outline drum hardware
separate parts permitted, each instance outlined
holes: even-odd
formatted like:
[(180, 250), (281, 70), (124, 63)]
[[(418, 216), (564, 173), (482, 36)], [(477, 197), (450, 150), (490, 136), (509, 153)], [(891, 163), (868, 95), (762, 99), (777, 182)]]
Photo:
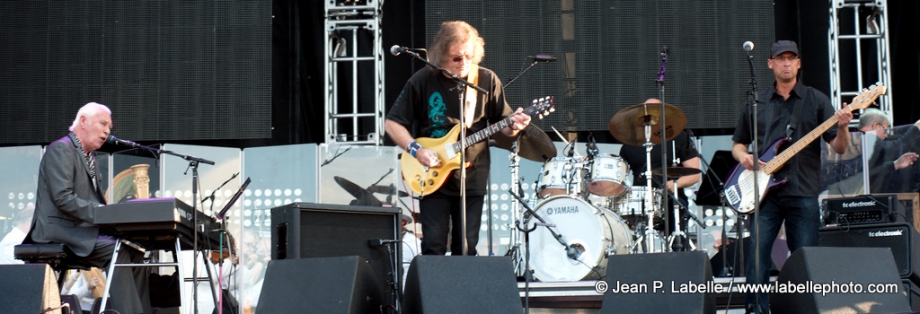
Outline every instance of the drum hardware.
[[(681, 227), (680, 213), (683, 209), (687, 215), (696, 221), (698, 225), (702, 226), (702, 222), (686, 208), (679, 199), (678, 190), (678, 181), (680, 177), (693, 175), (701, 173), (700, 169), (675, 166), (673, 167), (668, 167), (666, 171), (667, 175), (667, 179), (672, 180), (674, 189), (673, 195), (668, 191), (668, 196), (672, 198), (674, 220), (673, 230), (668, 239), (668, 247), (673, 247), (675, 251), (684, 251), (683, 243), (683, 239), (687, 238), (687, 235)], [(672, 153), (674, 157), (672, 164), (680, 164), (680, 160), (676, 156), (676, 143), (673, 143)], [(662, 172), (660, 168), (653, 171)], [(673, 244), (677, 239), (677, 245)], [(692, 247), (693, 243), (688, 241)]]
[[(646, 178), (652, 178), (653, 173), (651, 167), (651, 152), (654, 145), (674, 138), (682, 131), (686, 124), (686, 117), (682, 111), (673, 105), (657, 102), (659, 103), (645, 103), (632, 106), (622, 110), (612, 117), (608, 125), (608, 129), (615, 138), (627, 145), (642, 146), (646, 147)], [(654, 251), (653, 237), (655, 233), (653, 226), (654, 220), (654, 215), (647, 211), (653, 208), (653, 201), (651, 193), (647, 193), (645, 210), (648, 220), (645, 230), (646, 252)], [(652, 180), (646, 180), (647, 191), (652, 191)], [(662, 131), (652, 132), (652, 125), (660, 125)], [(662, 62), (662, 75), (663, 77), (664, 62)]]

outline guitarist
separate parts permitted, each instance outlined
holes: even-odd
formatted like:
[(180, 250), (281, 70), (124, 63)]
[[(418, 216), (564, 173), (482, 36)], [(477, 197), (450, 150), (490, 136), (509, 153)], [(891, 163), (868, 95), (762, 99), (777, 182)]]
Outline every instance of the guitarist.
[[(743, 109), (733, 136), (732, 156), (747, 170), (753, 170), (755, 159), (749, 151), (749, 145), (756, 139), (761, 157), (770, 150), (773, 141), (787, 136), (787, 125), (792, 129), (790, 138), (793, 142), (835, 115), (839, 121), (836, 128), (831, 127), (822, 136), (838, 154), (843, 154), (849, 145), (848, 123), (854, 117), (845, 102), (843, 108), (835, 112), (828, 97), (816, 89), (806, 86), (796, 79), (801, 65), (797, 43), (787, 40), (779, 40), (772, 45), (767, 65), (775, 75), (775, 84), (759, 91), (759, 103), (757, 107), (757, 134), (753, 134), (751, 105), (754, 99), (749, 97), (748, 104)], [(745, 270), (747, 283), (768, 283), (772, 246), (784, 221), (790, 253), (804, 246), (817, 246), (820, 224), (818, 196), (820, 188), (820, 141), (814, 141), (793, 157), (773, 176), (788, 179), (787, 184), (767, 194), (760, 204), (759, 216), (751, 215), (749, 222), (752, 238), (759, 242), (759, 247), (750, 240), (746, 245), (747, 260)], [(769, 293), (745, 295), (745, 301), (748, 313), (769, 313)], [(754, 263), (755, 247), (758, 251), (759, 263)], [(758, 160), (759, 168), (766, 164), (764, 160)], [(798, 121), (793, 125), (788, 125), (793, 121)]]
[[(387, 116), (385, 127), (386, 134), (399, 146), (405, 149), (425, 167), (439, 167), (441, 163), (432, 147), (422, 147), (414, 138), (419, 137), (442, 138), (459, 122), (462, 112), (469, 135), (509, 116), (514, 123), (500, 131), (505, 135), (512, 137), (529, 124), (531, 118), (520, 109), (512, 111), (505, 98), (501, 81), (494, 72), (479, 65), (484, 53), (484, 42), (475, 28), (462, 21), (443, 22), (428, 51), (431, 62), (486, 90), (488, 94), (480, 93), (469, 87), (457, 90), (457, 83), (445, 74), (430, 67), (426, 67), (416, 72), (405, 85)], [(481, 141), (466, 147), (466, 161), (471, 164), (466, 171), (466, 223), (468, 251), (463, 254), (461, 238), (461, 206), (460, 171), (454, 171), (441, 188), (420, 200), (420, 221), (425, 236), (422, 240), (422, 255), (444, 255), (447, 251), (448, 230), (452, 232), (450, 248), (452, 255), (476, 255), (482, 211), (489, 173), (490, 158), (487, 141)], [(467, 105), (461, 106), (459, 98), (462, 91)], [(410, 133), (410, 128), (417, 132)]]

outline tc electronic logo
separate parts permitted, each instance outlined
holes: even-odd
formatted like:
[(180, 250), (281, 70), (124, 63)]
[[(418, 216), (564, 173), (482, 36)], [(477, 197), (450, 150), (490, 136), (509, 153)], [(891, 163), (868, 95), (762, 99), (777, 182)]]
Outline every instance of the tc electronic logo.
[(843, 208), (862, 207), (868, 207), (876, 205), (876, 201), (865, 201), (857, 202), (853, 201), (855, 202), (843, 203), (842, 206)]
[(881, 231), (869, 232), (868, 235), (870, 238), (873, 237), (885, 237), (902, 236), (903, 234), (903, 230), (890, 230), (886, 231)]

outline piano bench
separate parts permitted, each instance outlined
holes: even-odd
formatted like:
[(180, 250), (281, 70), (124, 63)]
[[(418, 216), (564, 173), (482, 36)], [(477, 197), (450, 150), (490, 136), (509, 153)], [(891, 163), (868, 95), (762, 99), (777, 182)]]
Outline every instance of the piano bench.
[(40, 244), (35, 243), (31, 244), (22, 244), (14, 246), (14, 254), (15, 258), (23, 261), (28, 264), (46, 263), (53, 269), (59, 272), (58, 281), (59, 287), (62, 287), (64, 281), (67, 277), (67, 271), (71, 269), (87, 270), (92, 266), (82, 260), (74, 259), (75, 255), (62, 243), (54, 243)]

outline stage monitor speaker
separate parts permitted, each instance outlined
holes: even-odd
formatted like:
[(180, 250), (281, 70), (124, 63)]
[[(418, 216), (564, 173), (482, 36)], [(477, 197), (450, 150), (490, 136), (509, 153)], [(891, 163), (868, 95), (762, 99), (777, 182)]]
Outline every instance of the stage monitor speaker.
[(839, 247), (877, 247), (890, 248), (897, 266), (897, 271), (902, 278), (908, 278), (920, 283), (920, 258), (914, 244), (918, 238), (916, 230), (909, 223), (887, 223), (879, 224), (834, 227), (822, 228), (819, 232), (819, 242), (820, 246)]
[(523, 309), (520, 295), (518, 291), (514, 269), (511, 259), (504, 257), (450, 256), (436, 256), (420, 255), (415, 258), (410, 266), (403, 299), (403, 313), (521, 313)]
[[(5, 284), (0, 284), (0, 304), (4, 313), (39, 313), (46, 309), (59, 307), (62, 303), (59, 289), (52, 269), (46, 264), (20, 264), (16, 265), (0, 265), (0, 276)], [(55, 313), (61, 313), (60, 309)]]
[(910, 305), (911, 309), (915, 312), (920, 312), (920, 288), (918, 288), (917, 284), (907, 279), (902, 279), (902, 283), (903, 289), (901, 292), (901, 294), (906, 296)]
[(302, 203), (293, 203), (272, 209), (272, 260), (305, 258), (314, 257), (359, 256), (368, 262), (372, 270), (380, 281), (382, 292), (396, 285), (384, 285), (396, 278), (401, 278), (402, 268), (398, 266), (394, 275), (393, 265), (399, 265), (401, 246), (397, 241), (391, 241), (389, 248), (380, 244), (380, 240), (400, 240), (399, 209), (391, 207), (353, 206), (345, 205)]
[(335, 257), (275, 260), (269, 261), (257, 308), (257, 313), (380, 313), (385, 300), (379, 282), (366, 261), (358, 256), (348, 256), (346, 257)]
[(607, 263), (607, 273), (605, 278), (608, 288), (603, 297), (601, 313), (715, 313), (715, 295), (710, 292), (676, 292), (671, 289), (681, 289), (682, 285), (698, 287), (712, 282), (712, 271), (707, 253), (701, 251), (680, 252), (645, 254), (633, 254), (609, 256)]
[[(772, 293), (770, 299), (771, 309), (773, 313), (880, 313), (909, 313), (910, 309), (907, 298), (900, 293), (903, 289), (890, 248), (868, 247), (857, 248), (849, 247), (804, 247), (792, 253), (775, 281), (779, 284), (795, 284), (797, 288), (808, 288), (812, 290), (801, 293)], [(877, 293), (869, 290), (890, 289), (883, 293)], [(817, 292), (816, 286), (822, 287)]]

